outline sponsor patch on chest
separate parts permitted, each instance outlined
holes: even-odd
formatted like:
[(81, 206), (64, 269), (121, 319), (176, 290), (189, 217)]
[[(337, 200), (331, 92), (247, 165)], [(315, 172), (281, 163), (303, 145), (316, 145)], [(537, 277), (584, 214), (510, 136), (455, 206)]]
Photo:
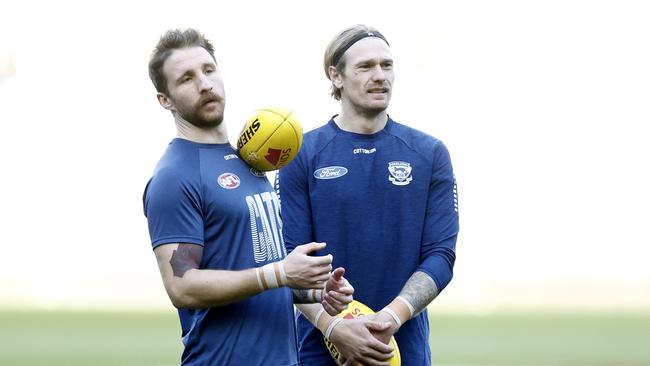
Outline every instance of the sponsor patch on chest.
[(339, 178), (347, 174), (348, 173), (348, 169), (344, 167), (340, 166), (327, 166), (329, 167), (320, 168), (313, 172), (313, 176), (317, 179), (325, 180)]

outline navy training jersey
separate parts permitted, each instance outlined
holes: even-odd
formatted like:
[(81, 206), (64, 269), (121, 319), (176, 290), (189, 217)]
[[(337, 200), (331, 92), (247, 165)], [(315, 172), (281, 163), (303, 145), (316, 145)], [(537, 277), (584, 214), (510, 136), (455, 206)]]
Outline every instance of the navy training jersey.
[[(247, 166), (229, 144), (203, 144), (177, 138), (172, 140), (156, 167), (144, 193), (144, 210), (148, 221), (152, 247), (172, 243), (190, 243), (203, 246), (203, 255), (199, 269), (241, 270), (257, 267), (285, 258), (286, 254), (281, 234), (282, 224), (279, 214), (279, 201), (265, 175)], [(291, 290), (287, 287), (266, 291), (242, 301), (221, 307), (198, 309), (179, 309), (183, 343), (182, 365), (298, 365), (296, 337)]]
[[(305, 134), (302, 148), (294, 161), (279, 171), (278, 182), (282, 206), (284, 240), (289, 251), (304, 242), (327, 242), (327, 247), (319, 254), (333, 254), (333, 268), (341, 266), (346, 269), (346, 276), (355, 289), (354, 297), (378, 312), (394, 299), (414, 272), (421, 271), (432, 277), (440, 291), (450, 282), (455, 258), (455, 244), (459, 226), (458, 221), (456, 187), (448, 151), (440, 141), (424, 133), (396, 122), (389, 118), (384, 130), (368, 135), (342, 131), (332, 119), (325, 125)], [(423, 311), (402, 326), (395, 336), (401, 353), (402, 364), (411, 366), (430, 365), (429, 330), (427, 312)], [(300, 359), (304, 366), (321, 365), (335, 365), (324, 345), (322, 335), (303, 315), (298, 314), (298, 330)]]

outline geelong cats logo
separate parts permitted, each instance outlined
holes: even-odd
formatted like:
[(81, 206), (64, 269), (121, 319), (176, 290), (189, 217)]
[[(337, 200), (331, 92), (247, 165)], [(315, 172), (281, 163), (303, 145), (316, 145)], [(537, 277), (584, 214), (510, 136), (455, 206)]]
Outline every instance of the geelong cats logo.
[(397, 161), (393, 161), (388, 163), (388, 170), (390, 174), (388, 179), (395, 185), (401, 186), (408, 185), (413, 179), (411, 175), (412, 168), (408, 162)]

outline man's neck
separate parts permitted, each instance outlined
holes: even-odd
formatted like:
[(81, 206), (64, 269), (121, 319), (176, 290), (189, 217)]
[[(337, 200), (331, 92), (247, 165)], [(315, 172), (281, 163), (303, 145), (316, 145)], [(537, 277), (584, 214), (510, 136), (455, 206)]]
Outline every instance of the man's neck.
[(194, 125), (179, 117), (175, 117), (177, 132), (177, 137), (198, 143), (219, 144), (228, 142), (228, 137), (226, 127), (223, 120), (219, 125), (208, 128), (201, 128)]
[(338, 127), (344, 131), (362, 134), (373, 134), (382, 130), (386, 125), (388, 118), (387, 112), (385, 110), (377, 114), (367, 115), (352, 112), (344, 110), (339, 115), (334, 118), (334, 120)]

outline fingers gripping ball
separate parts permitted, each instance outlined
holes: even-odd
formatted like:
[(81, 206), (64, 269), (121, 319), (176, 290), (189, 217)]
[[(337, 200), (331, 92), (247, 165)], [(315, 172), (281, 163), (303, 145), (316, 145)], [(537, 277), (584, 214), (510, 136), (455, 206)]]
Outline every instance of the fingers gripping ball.
[(237, 145), (240, 157), (254, 168), (260, 171), (269, 171), (276, 170), (286, 165), (297, 155), (302, 143), (302, 127), (300, 122), (293, 111), (279, 108), (258, 109), (248, 120), (238, 140)]
[[(336, 316), (345, 319), (350, 319), (372, 314), (374, 314), (374, 311), (364, 304), (354, 299), (348, 306), (348, 308)], [(394, 348), (394, 356), (390, 360), (390, 366), (401, 366), (401, 358), (398, 346), (394, 337), (391, 338), (388, 344)], [(324, 337), (324, 341), (330, 353), (334, 359), (338, 359), (340, 353), (334, 344), (328, 339)]]

